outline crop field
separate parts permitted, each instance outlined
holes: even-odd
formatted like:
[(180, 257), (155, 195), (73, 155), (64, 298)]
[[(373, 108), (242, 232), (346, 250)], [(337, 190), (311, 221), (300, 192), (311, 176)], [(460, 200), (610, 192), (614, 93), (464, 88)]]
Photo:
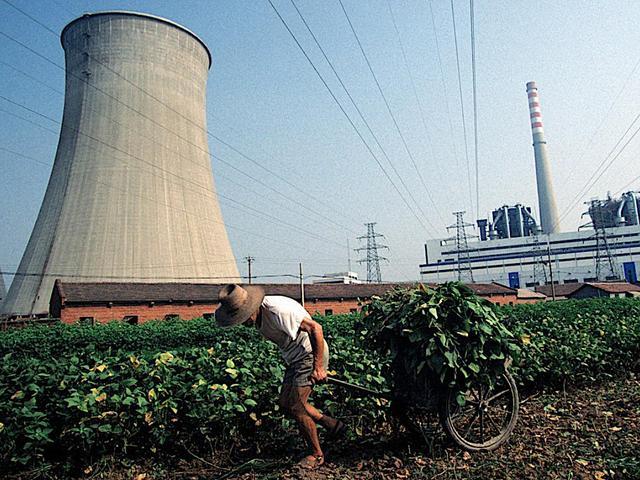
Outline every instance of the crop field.
[[(133, 472), (141, 478), (297, 478), (287, 467), (300, 448), (295, 426), (278, 409), (277, 396), (283, 369), (275, 348), (260, 338), (258, 332), (245, 326), (223, 331), (207, 319), (188, 321), (173, 320), (136, 325), (114, 323), (98, 326), (61, 325), (11, 330), (0, 334), (0, 466), (12, 478), (132, 478)], [(506, 307), (500, 311), (520, 350), (512, 368), (525, 400), (519, 426), (511, 442), (493, 454), (472, 457), (449, 447), (435, 421), (432, 442), (411, 442), (391, 423), (387, 401), (358, 396), (334, 386), (322, 385), (315, 390), (312, 402), (325, 411), (348, 421), (349, 437), (333, 447), (336, 463), (331, 471), (331, 450), (326, 468), (318, 478), (463, 478), (501, 478), (625, 478), (640, 478), (640, 461), (637, 454), (640, 393), (636, 376), (640, 354), (640, 301), (632, 299), (598, 299)], [(331, 350), (330, 373), (345, 380), (383, 390), (390, 388), (384, 375), (386, 361), (371, 347), (368, 320), (355, 315), (319, 317)], [(548, 469), (533, 473), (557, 454), (563, 458), (554, 464), (563, 471)]]

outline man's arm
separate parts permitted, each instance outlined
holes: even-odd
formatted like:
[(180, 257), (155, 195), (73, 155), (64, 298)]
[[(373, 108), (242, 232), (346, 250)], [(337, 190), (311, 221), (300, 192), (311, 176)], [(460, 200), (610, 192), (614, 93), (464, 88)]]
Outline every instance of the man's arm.
[(321, 325), (309, 317), (305, 317), (300, 326), (300, 330), (308, 333), (311, 343), (314, 362), (314, 370), (312, 374), (312, 380), (315, 382), (322, 382), (326, 380), (327, 374), (324, 368), (323, 360), (324, 350), (324, 341), (322, 327)]

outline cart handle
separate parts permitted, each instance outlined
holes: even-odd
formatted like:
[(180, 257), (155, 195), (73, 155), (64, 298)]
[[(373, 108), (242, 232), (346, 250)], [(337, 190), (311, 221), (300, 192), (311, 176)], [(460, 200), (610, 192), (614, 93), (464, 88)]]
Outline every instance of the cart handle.
[(354, 384), (332, 377), (327, 377), (327, 383), (331, 383), (340, 386), (345, 387), (352, 390), (357, 391), (378, 397), (378, 398), (391, 399), (390, 394), (376, 390), (371, 389), (358, 385)]

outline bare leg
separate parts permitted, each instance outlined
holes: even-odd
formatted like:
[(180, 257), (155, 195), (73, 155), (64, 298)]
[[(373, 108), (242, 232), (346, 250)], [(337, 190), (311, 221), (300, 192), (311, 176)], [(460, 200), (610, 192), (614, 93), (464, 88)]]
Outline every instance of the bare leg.
[[(300, 430), (308, 445), (312, 450), (312, 457), (323, 456), (318, 436), (316, 425), (316, 417), (318, 421), (323, 416), (318, 411), (306, 402), (312, 390), (312, 387), (296, 387), (292, 385), (286, 384), (283, 385), (280, 397), (280, 405), (284, 408), (286, 412), (296, 420), (299, 426)], [(312, 415), (316, 415), (315, 419)]]
[(312, 391), (312, 387), (304, 387), (304, 391), (300, 392), (301, 399), (303, 402), (306, 411), (309, 416), (318, 424), (322, 425), (326, 429), (330, 431), (334, 429), (338, 422), (336, 419), (327, 415), (323, 414), (318, 410), (311, 404), (309, 403), (308, 399)]

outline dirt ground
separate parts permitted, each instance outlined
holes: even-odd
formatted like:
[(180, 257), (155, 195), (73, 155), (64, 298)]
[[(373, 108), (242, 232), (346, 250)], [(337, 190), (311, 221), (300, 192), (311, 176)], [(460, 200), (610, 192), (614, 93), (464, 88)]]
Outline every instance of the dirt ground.
[[(471, 454), (461, 451), (450, 444), (436, 421), (428, 442), (413, 442), (406, 434), (338, 441), (326, 446), (327, 463), (315, 472), (302, 471), (295, 467), (295, 458), (275, 455), (224, 463), (219, 454), (216, 459), (194, 458), (165, 466), (99, 466), (85, 470), (87, 479), (142, 480), (173, 479), (177, 480), (232, 479), (250, 480), (265, 479), (436, 479), (442, 480), (483, 479), (588, 479), (593, 480), (624, 479), (640, 479), (640, 381), (631, 373), (628, 379), (607, 382), (601, 386), (535, 394), (522, 399), (519, 423), (509, 443), (494, 452), (483, 454)], [(13, 478), (38, 478), (36, 471)]]

